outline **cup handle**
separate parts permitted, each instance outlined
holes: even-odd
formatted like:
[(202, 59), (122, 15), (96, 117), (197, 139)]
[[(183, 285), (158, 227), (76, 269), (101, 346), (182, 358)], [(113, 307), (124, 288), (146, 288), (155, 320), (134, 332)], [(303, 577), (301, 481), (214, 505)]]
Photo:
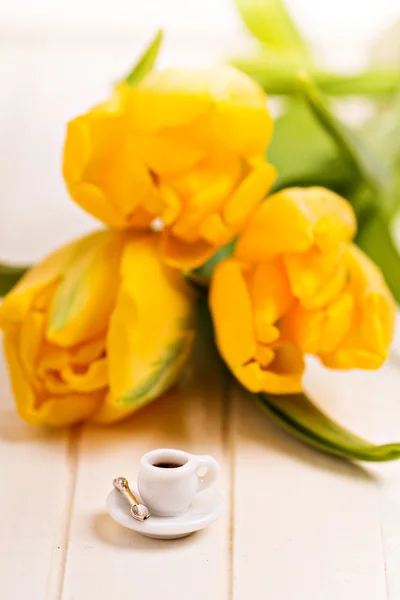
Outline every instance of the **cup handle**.
[(198, 462), (197, 466), (197, 470), (205, 467), (207, 470), (204, 476), (198, 476), (198, 488), (197, 492), (201, 492), (213, 484), (219, 478), (220, 470), (220, 466), (218, 462), (212, 457), (208, 455), (201, 455), (196, 457)]

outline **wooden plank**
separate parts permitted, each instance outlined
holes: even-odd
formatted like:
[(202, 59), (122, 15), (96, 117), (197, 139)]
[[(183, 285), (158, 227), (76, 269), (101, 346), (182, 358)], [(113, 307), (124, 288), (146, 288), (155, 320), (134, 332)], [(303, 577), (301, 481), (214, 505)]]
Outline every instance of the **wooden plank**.
[(65, 557), (65, 532), (68, 522), (68, 505), (72, 494), (73, 438), (68, 442), (68, 431), (50, 431), (30, 426), (21, 421), (15, 411), (2, 353), (0, 360), (0, 379), (2, 383), (0, 397), (0, 500), (0, 597), (8, 600), (57, 598), (60, 585)]
[[(65, 557), (64, 533), (68, 522), (69, 501), (72, 494), (74, 442), (67, 431), (48, 431), (26, 425), (16, 414), (3, 354), (0, 352), (0, 482), (0, 597), (9, 600), (25, 598), (41, 600), (46, 597), (56, 598), (59, 591)], [(29, 190), (29, 180), (34, 168), (32, 160), (37, 154), (33, 150), (29, 158), (22, 151), (26, 140), (33, 131), (32, 123), (39, 119), (37, 81), (32, 85), (28, 51), (24, 48), (1, 44), (0, 71), (3, 83), (0, 101), (0, 146), (2, 191), (0, 205), (0, 258), (17, 258), (26, 251), (26, 230), (20, 238), (20, 232), (24, 230), (24, 216), (27, 223), (35, 210)], [(45, 239), (42, 225), (39, 235)], [(26, 185), (22, 196), (21, 181)], [(12, 218), (18, 213), (18, 221)]]
[(95, 592), (97, 600), (122, 597), (130, 590), (135, 597), (152, 600), (158, 598), (224, 600), (227, 596), (229, 583), (228, 562), (228, 512), (209, 528), (184, 539), (167, 542), (147, 539), (116, 524), (105, 511), (105, 502), (113, 477), (121, 475), (134, 479), (138, 470), (141, 455), (150, 449), (160, 447), (179, 447), (195, 453), (210, 453), (220, 461), (223, 468), (222, 490), (229, 495), (229, 467), (226, 456), (224, 418), (224, 381), (215, 356), (203, 350), (203, 362), (197, 362), (186, 382), (127, 421), (109, 428), (87, 428), (83, 434), (63, 596), (64, 600), (90, 598)]
[[(250, 598), (257, 600), (269, 597), (279, 600), (336, 600), (340, 598), (362, 598), (366, 600), (382, 600), (386, 598), (385, 551), (381, 534), (380, 481), (374, 470), (328, 457), (309, 448), (288, 436), (267, 418), (255, 403), (243, 392), (237, 389), (234, 393), (233, 430), (235, 468), (234, 479), (234, 599)], [(364, 434), (377, 411), (375, 395), (375, 412), (372, 408), (376, 388), (370, 388), (370, 378), (359, 374), (347, 374), (336, 379), (335, 374), (323, 372), (313, 365), (309, 381), (316, 397), (331, 401), (330, 413), (349, 425), (352, 420), (342, 418), (349, 410), (344, 403), (357, 398), (358, 433)], [(365, 420), (367, 427), (363, 428), (364, 415), (360, 401), (362, 397), (369, 413)], [(397, 526), (396, 541), (398, 548), (399, 532)]]
[[(400, 555), (400, 523), (399, 516), (400, 494), (400, 461), (380, 466), (376, 470), (379, 481), (381, 526), (382, 536), (382, 544), (385, 560), (385, 567), (387, 590), (387, 596), (389, 600), (395, 600), (400, 597), (400, 577), (399, 573)], [(398, 357), (393, 357), (377, 375), (375, 382), (375, 390), (376, 396), (380, 402), (380, 411), (379, 428), (384, 431), (384, 435), (379, 437), (385, 441), (400, 441), (400, 362)]]

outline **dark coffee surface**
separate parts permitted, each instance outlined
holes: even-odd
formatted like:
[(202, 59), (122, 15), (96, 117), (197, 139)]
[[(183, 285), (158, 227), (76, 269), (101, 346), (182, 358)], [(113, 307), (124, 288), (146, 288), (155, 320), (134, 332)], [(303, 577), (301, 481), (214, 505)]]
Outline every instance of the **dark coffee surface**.
[(160, 468), (164, 468), (169, 469), (181, 467), (182, 465), (177, 463), (167, 462), (157, 462), (159, 463), (154, 463), (153, 467), (154, 466)]

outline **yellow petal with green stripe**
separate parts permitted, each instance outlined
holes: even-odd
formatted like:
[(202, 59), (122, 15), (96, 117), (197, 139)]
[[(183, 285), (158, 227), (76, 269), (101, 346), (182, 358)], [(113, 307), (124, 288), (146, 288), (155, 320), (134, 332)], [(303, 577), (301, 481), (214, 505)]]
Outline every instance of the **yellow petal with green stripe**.
[(69, 261), (79, 242), (73, 242), (65, 246), (54, 252), (27, 272), (13, 289), (6, 296), (0, 309), (0, 327), (4, 328), (21, 323), (36, 300), (60, 278), (65, 266)]
[(54, 296), (49, 315), (49, 321), (46, 334), (48, 340), (63, 347), (69, 347), (84, 342), (97, 336), (106, 330), (109, 317), (115, 303), (119, 277), (118, 270), (123, 238), (124, 234), (105, 230), (94, 233), (83, 238), (77, 243), (67, 265), (61, 282)]
[(119, 419), (160, 395), (174, 383), (190, 353), (195, 333), (195, 319), (196, 303), (192, 292), (179, 272), (163, 265), (158, 254), (158, 244), (155, 236), (145, 235), (132, 239), (124, 248), (121, 266), (121, 282), (115, 309), (111, 317), (107, 342), (107, 352), (109, 364), (109, 383), (110, 393), (101, 409), (94, 417), (95, 422), (108, 422)]

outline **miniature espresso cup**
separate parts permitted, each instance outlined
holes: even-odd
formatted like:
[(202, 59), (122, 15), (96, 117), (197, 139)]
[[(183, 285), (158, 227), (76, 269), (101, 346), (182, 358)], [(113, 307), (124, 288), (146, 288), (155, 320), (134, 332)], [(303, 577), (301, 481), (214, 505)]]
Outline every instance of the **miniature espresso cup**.
[(197, 494), (207, 488), (218, 479), (220, 468), (218, 462), (209, 455), (196, 455), (174, 449), (157, 449), (147, 453), (142, 457), (140, 470), (138, 478), (138, 487), (141, 498), (152, 514), (163, 516), (176, 516), (185, 512)]

